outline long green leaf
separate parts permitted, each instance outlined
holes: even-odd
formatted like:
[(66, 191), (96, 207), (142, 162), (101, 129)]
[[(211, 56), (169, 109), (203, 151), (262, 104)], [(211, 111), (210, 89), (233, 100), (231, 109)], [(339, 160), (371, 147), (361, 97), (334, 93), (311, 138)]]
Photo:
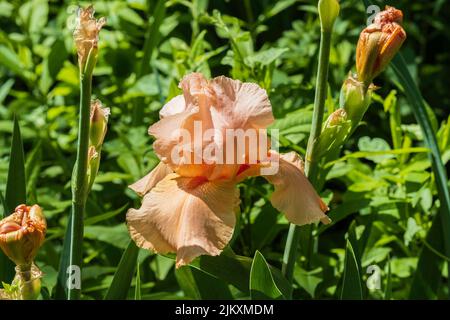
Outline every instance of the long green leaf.
[(42, 142), (40, 139), (29, 155), (28, 153), (25, 165), (25, 172), (27, 185), (26, 186), (28, 203), (32, 204), (37, 202), (36, 190), (36, 186), (39, 175), (41, 170), (42, 154)]
[(363, 300), (363, 294), (361, 282), (361, 277), (356, 257), (351, 242), (347, 239), (347, 243), (345, 259), (343, 280), (342, 282), (341, 299), (344, 300), (348, 299), (353, 300)]
[[(442, 282), (442, 267), (443, 261), (426, 246), (423, 246), (419, 259), (416, 271), (414, 275), (409, 295), (409, 299), (436, 299), (439, 287)], [(442, 226), (442, 221), (438, 214), (436, 215), (432, 225), (427, 235), (426, 240), (429, 245), (441, 252), (443, 251), (445, 246), (444, 244)]]
[(3, 194), (0, 189), (0, 220), (3, 219), (4, 216), (6, 216), (8, 210), (7, 209), (5, 200)]
[(69, 266), (69, 258), (70, 242), (65, 240), (70, 238), (71, 222), (72, 220), (70, 216), (72, 214), (70, 213), (65, 233), (63, 245), (60, 258), (58, 274), (57, 283), (55, 293), (55, 299), (62, 300), (67, 299), (67, 288), (66, 283), (67, 279), (67, 275), (66, 273)]
[[(5, 199), (1, 196), (2, 200), (4, 215), (5, 216), (9, 215), (17, 205), (26, 203), (26, 187), (25, 170), (24, 157), (23, 144), (21, 136), (19, 124), (17, 119), (15, 116), (14, 121), (13, 132), (11, 148), (7, 182), (5, 195)], [(0, 251), (0, 283), (2, 282), (10, 283), (14, 276), (14, 264)]]
[(256, 251), (253, 261), (250, 273), (250, 280), (249, 284), (250, 290), (250, 294), (252, 299), (279, 299), (283, 298), (283, 295), (276, 285), (273, 278), (270, 268), (262, 254), (258, 251)]
[(384, 293), (384, 300), (391, 300), (392, 294), (392, 277), (391, 264), (391, 260), (389, 256), (387, 263), (388, 265), (388, 272), (387, 276), (386, 287)]
[(8, 174), (5, 196), (5, 200), (7, 209), (7, 215), (13, 211), (16, 206), (26, 203), (26, 189), (25, 166), (23, 144), (21, 136), (19, 124), (17, 119), (15, 116), (14, 121), (13, 133)]
[[(424, 135), (425, 142), (431, 151), (431, 159), (432, 167), (435, 177), (436, 185), (440, 202), (440, 210), (439, 214), (441, 222), (439, 222), (443, 232), (444, 248), (446, 256), (450, 257), (450, 196), (447, 184), (448, 180), (445, 167), (442, 161), (441, 155), (424, 102), (424, 100), (421, 94), (410, 75), (403, 57), (399, 55), (393, 60), (393, 67), (405, 90), (405, 94), (413, 108), (412, 108), (417, 121), (420, 125)], [(416, 272), (423, 273), (423, 277), (435, 277), (421, 268), (417, 268)], [(450, 281), (447, 281), (448, 285), (448, 293), (450, 297)], [(441, 259), (435, 255), (433, 255), (432, 259)], [(447, 264), (448, 269), (450, 272), (450, 264)], [(421, 251), (425, 255), (426, 250)], [(433, 222), (436, 224), (437, 220)], [(428, 263), (434, 263), (430, 261)]]
[(135, 300), (140, 300), (142, 299), (141, 288), (140, 268), (140, 265), (141, 264), (137, 263), (136, 272), (136, 276), (135, 293)]
[[(0, 249), (0, 284), (2, 281), (7, 283), (11, 281), (11, 280), (14, 276), (14, 265), (4, 254)], [(0, 190), (0, 204), (2, 208), (1, 207), (0, 214), (0, 219), (1, 219), (7, 214), (6, 205), (3, 196), (2, 192)]]
[(120, 261), (110, 287), (105, 297), (105, 300), (122, 300), (127, 298), (129, 289), (130, 288), (133, 276), (136, 269), (137, 260), (139, 252), (139, 248), (135, 245), (134, 241), (131, 240)]
[(187, 297), (195, 299), (232, 299), (232, 295), (226, 283), (222, 280), (196, 268), (185, 266), (176, 270), (175, 274), (179, 284)]
[[(226, 248), (220, 256), (213, 257), (209, 256), (202, 256), (194, 261), (191, 266), (196, 267), (218, 278), (222, 279), (235, 287), (244, 293), (250, 294), (249, 290), (250, 274), (252, 263), (252, 259), (247, 257), (236, 255), (230, 248)], [(279, 269), (270, 266), (273, 278), (277, 286), (283, 294), (285, 296), (289, 296), (291, 288), (287, 280), (284, 278)]]

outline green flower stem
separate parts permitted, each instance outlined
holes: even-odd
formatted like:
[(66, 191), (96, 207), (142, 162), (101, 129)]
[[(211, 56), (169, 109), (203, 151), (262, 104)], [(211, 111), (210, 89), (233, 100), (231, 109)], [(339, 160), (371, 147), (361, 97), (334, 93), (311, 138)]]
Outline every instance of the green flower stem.
[[(314, 187), (317, 183), (318, 159), (314, 159), (314, 155), (317, 147), (317, 139), (320, 135), (322, 128), (324, 109), (327, 92), (327, 85), (329, 58), (331, 43), (331, 30), (322, 30), (321, 35), (318, 70), (316, 82), (316, 87), (312, 125), (306, 154), (305, 165), (305, 173)], [(301, 227), (291, 224), (289, 230), (283, 258), (283, 267), (282, 271), (287, 280), (292, 283), (294, 267), (297, 258), (297, 254), (301, 230)], [(308, 253), (312, 248), (312, 238), (311, 234), (313, 227), (307, 226), (310, 236), (308, 247)]]
[(20, 299), (27, 300), (36, 300), (39, 296), (41, 288), (41, 282), (40, 278), (41, 274), (40, 270), (33, 264), (27, 264), (25, 265), (20, 265), (16, 266), (16, 276), (15, 281), (19, 282), (20, 292)]
[[(69, 236), (70, 245), (69, 266), (78, 266), (81, 271), (82, 259), (82, 248), (84, 221), (84, 214), (88, 190), (87, 176), (88, 170), (88, 158), (90, 119), (90, 111), (92, 84), (92, 74), (97, 58), (96, 50), (93, 49), (88, 56), (84, 70), (80, 70), (80, 111), (77, 152), (76, 161), (72, 178), (72, 210), (70, 228), (70, 238)], [(81, 290), (76, 288), (68, 288), (68, 294), (67, 296), (69, 300), (75, 300), (80, 298)]]

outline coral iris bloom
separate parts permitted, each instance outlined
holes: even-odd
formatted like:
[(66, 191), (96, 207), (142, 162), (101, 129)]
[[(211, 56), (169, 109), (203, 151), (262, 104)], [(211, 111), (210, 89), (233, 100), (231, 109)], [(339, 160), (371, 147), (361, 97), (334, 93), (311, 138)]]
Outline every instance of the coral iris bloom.
[[(233, 147), (231, 151), (236, 151), (234, 159), (239, 159), (238, 163), (220, 162), (218, 152), (229, 153), (230, 148), (225, 137), (228, 129), (259, 130), (267, 128), (273, 121), (272, 108), (266, 92), (254, 83), (244, 83), (221, 76), (208, 81), (199, 72), (185, 76), (179, 85), (184, 94), (171, 99), (160, 111), (160, 120), (149, 128), (149, 133), (155, 137), (154, 150), (162, 161), (147, 175), (129, 187), (144, 198), (140, 209), (130, 209), (127, 213), (127, 224), (131, 236), (139, 247), (152, 250), (158, 253), (176, 252), (177, 258), (177, 267), (187, 264), (200, 255), (219, 255), (231, 239), (236, 221), (236, 214), (239, 204), (239, 190), (236, 184), (250, 176), (262, 175), (275, 186), (271, 201), (273, 206), (284, 213), (289, 221), (298, 225), (312, 223), (320, 220), (326, 224), (331, 220), (323, 213), (328, 210), (303, 173), (302, 161), (296, 153), (280, 154), (262, 145), (260, 136), (256, 145), (252, 147), (246, 147), (239, 151)], [(214, 129), (208, 139), (203, 137), (196, 143), (202, 147), (212, 144), (217, 147), (209, 160), (191, 161), (196, 154), (195, 140), (193, 143), (180, 142), (179, 128), (194, 134), (196, 122), (200, 122), (203, 130)], [(188, 157), (174, 158), (174, 148), (188, 144), (188, 150), (192, 150)], [(276, 162), (278, 171), (274, 174), (264, 174), (262, 169)], [(249, 160), (256, 152), (258, 155), (255, 162)]]

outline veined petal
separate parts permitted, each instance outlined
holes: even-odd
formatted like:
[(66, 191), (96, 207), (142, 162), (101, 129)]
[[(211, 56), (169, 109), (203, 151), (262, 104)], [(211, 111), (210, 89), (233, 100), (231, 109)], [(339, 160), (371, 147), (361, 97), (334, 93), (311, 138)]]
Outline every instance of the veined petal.
[(160, 181), (169, 174), (174, 171), (166, 164), (161, 161), (151, 172), (139, 180), (129, 186), (129, 188), (136, 192), (138, 195), (143, 196), (147, 193)]
[[(319, 220), (326, 224), (332, 221), (323, 213), (328, 211), (328, 207), (322, 200), (306, 177), (303, 172), (303, 163), (299, 156), (294, 152), (279, 155), (279, 165), (278, 174), (263, 176), (275, 186), (271, 201), (273, 206), (285, 214), (287, 219), (291, 222), (297, 225), (304, 225), (319, 221)], [(277, 155), (273, 150), (270, 154)]]
[(238, 80), (234, 80), (223, 76), (219, 76), (211, 81), (211, 85), (216, 95), (216, 108), (220, 111), (227, 122), (231, 124), (231, 128), (246, 128), (250, 127), (257, 128), (265, 128), (271, 124), (274, 120), (272, 112), (272, 108), (266, 91), (254, 83), (243, 83)]
[(238, 203), (238, 190), (234, 183), (222, 181), (211, 182), (201, 178), (185, 178), (175, 174), (169, 174), (154, 187), (150, 192), (145, 195), (140, 209), (130, 209), (127, 214), (127, 222), (129, 231), (133, 239), (139, 247), (152, 250), (159, 253), (177, 252), (177, 267), (190, 263), (198, 255), (218, 255), (231, 239), (235, 223), (234, 209)]

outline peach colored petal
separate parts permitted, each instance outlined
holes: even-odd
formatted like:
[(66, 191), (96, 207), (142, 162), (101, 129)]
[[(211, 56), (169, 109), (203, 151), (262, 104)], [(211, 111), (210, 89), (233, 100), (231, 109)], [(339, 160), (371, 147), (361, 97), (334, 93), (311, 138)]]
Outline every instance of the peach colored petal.
[(195, 258), (200, 255), (218, 255), (231, 239), (235, 223), (234, 209), (238, 203), (238, 190), (234, 183), (221, 181), (210, 182), (202, 178), (185, 178), (175, 174), (169, 174), (154, 187), (150, 192), (145, 195), (140, 209), (130, 209), (127, 213), (127, 222), (129, 231), (133, 239), (139, 247), (152, 250), (158, 253), (177, 252), (177, 267), (190, 263)]
[(272, 112), (272, 108), (266, 91), (254, 83), (243, 83), (239, 80), (235, 80), (222, 76), (211, 79), (211, 85), (216, 95), (216, 107), (231, 126), (231, 128), (246, 128), (250, 127), (257, 128), (265, 128), (271, 124), (274, 120)]
[(167, 175), (174, 172), (166, 163), (160, 162), (151, 172), (139, 180), (129, 186), (129, 188), (136, 192), (138, 195), (143, 196), (147, 193), (160, 181)]
[[(155, 136), (156, 139), (153, 145), (154, 150), (161, 160), (170, 166), (172, 170), (178, 173), (182, 176), (189, 177), (198, 177), (196, 176), (208, 177), (213, 168), (213, 166), (202, 163), (201, 152), (195, 152), (194, 145), (195, 134), (194, 136), (193, 122), (197, 120), (198, 112), (198, 107), (183, 111), (183, 112), (165, 117), (153, 125), (149, 129), (149, 134)], [(199, 156), (200, 163), (196, 163), (195, 155)]]
[(264, 167), (260, 164), (256, 164), (250, 165), (242, 164), (244, 165), (241, 165), (237, 173), (236, 174), (235, 181), (238, 183), (246, 179), (251, 177), (260, 176), (261, 174), (261, 168)]
[[(328, 223), (332, 221), (324, 213), (329, 209), (316, 192), (311, 184), (303, 173), (303, 163), (299, 156), (294, 152), (279, 155), (279, 169), (278, 174), (263, 176), (276, 187), (272, 195), (271, 201), (274, 207), (285, 214), (287, 219), (294, 224), (301, 225), (309, 224), (320, 220), (324, 223)], [(272, 154), (277, 155), (274, 151), (271, 151)]]
[[(162, 160), (166, 161), (172, 161), (172, 151), (175, 146), (179, 145), (182, 133), (181, 130), (185, 127), (186, 123), (191, 121), (198, 109), (193, 108), (176, 114), (174, 114), (163, 118), (148, 128), (148, 133), (156, 138), (156, 139), (153, 145), (155, 151)], [(192, 134), (189, 130), (188, 134)]]
[(210, 111), (210, 106), (214, 103), (215, 97), (214, 93), (210, 88), (208, 80), (200, 73), (192, 73), (185, 76), (180, 82), (179, 86), (183, 91), (184, 98), (186, 102), (187, 108), (198, 108), (197, 120), (201, 120), (203, 123), (203, 129), (211, 128), (212, 126)]
[(178, 95), (166, 103), (161, 109), (159, 113), (159, 115), (161, 119), (166, 117), (180, 113), (186, 110), (186, 103), (183, 95)]

